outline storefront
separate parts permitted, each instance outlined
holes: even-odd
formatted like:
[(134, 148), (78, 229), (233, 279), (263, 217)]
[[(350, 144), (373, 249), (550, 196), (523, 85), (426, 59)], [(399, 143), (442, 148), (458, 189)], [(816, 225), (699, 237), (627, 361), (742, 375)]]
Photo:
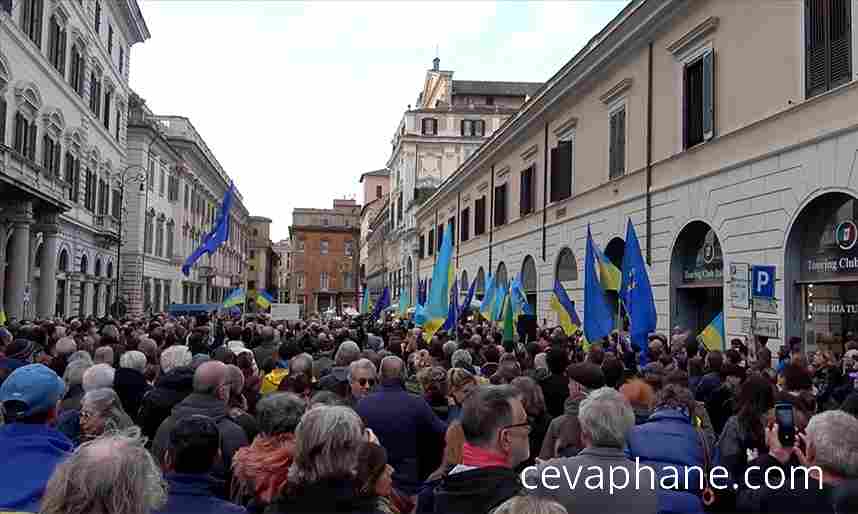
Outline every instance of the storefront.
[(815, 199), (804, 208), (792, 228), (787, 248), (786, 284), (791, 290), (792, 303), (787, 306), (793, 336), (800, 334), (807, 350), (828, 349), (842, 354), (846, 337), (850, 333), (858, 333), (858, 228), (855, 221), (858, 217), (858, 199), (843, 193), (828, 193)]
[(672, 324), (688, 330), (695, 334), (700, 333), (723, 309), (723, 256), (720, 242), (716, 234), (708, 224), (696, 220), (683, 228), (676, 241), (671, 258), (671, 304)]

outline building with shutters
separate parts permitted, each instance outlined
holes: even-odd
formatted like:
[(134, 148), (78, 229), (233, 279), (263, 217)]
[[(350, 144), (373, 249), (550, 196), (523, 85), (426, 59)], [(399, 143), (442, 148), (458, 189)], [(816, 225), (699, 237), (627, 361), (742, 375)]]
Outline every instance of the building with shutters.
[(291, 263), (292, 259), (291, 250), (291, 240), (287, 238), (272, 244), (273, 251), (278, 255), (278, 265), (276, 269), (276, 277), (278, 293), (278, 303), (291, 303), (289, 285), (289, 281), (291, 274)]
[(130, 47), (150, 37), (136, 0), (17, 0), (0, 2), (0, 189), (3, 198), (0, 208), (0, 302), (8, 318), (104, 315), (116, 296), (115, 279), (119, 269), (114, 257), (120, 236), (118, 214), (121, 210), (118, 179), (129, 164), (126, 145), (127, 108), (131, 92), (128, 85)]
[(161, 312), (172, 303), (220, 303), (234, 287), (246, 287), (247, 280), (255, 280), (247, 271), (252, 239), (251, 220), (240, 191), (236, 189), (230, 213), (229, 239), (213, 256), (205, 255), (191, 268), (189, 276), (182, 275), (181, 268), (186, 259), (201, 243), (213, 227), (219, 213), (220, 206), (231, 180), (188, 118), (177, 116), (165, 116), (153, 114), (140, 97), (132, 93), (129, 104), (128, 141), (128, 164), (125, 178), (124, 205), (122, 224), (124, 237), (120, 257), (122, 296), (130, 313)]
[(356, 247), (360, 232), (361, 207), (352, 199), (334, 199), (332, 209), (297, 208), (293, 210), (290, 237), (292, 245), (290, 296), (292, 303), (299, 303), (302, 316), (309, 316), (334, 311), (338, 313), (357, 307), (358, 289), (357, 275), (359, 268), (359, 254)]
[[(430, 277), (441, 231), (446, 223), (456, 226), (455, 264), (462, 291), (475, 279), (480, 297), (489, 272), (506, 284), (518, 273), (542, 323), (557, 320), (548, 304), (555, 279), (560, 280), (583, 315), (584, 259), (588, 225), (596, 243), (618, 267), (622, 262), (627, 219), (635, 226), (655, 294), (659, 331), (678, 325), (697, 333), (723, 311), (728, 338), (746, 335), (751, 314), (741, 299), (738, 276), (743, 264), (776, 265), (774, 314), (758, 313), (757, 333), (771, 334), (770, 347), (776, 349), (791, 337), (800, 337), (808, 349), (820, 347), (840, 350), (846, 333), (858, 331), (858, 123), (858, 34), (854, 1), (845, 0), (805, 0), (789, 2), (634, 0), (578, 52), (516, 113), (427, 198), (416, 211), (419, 278)], [(616, 294), (607, 293), (616, 307)]]
[[(247, 288), (247, 298), (255, 300), (256, 295), (265, 290), (276, 301), (280, 297), (278, 280), (279, 254), (275, 250), (270, 239), (270, 227), (272, 219), (260, 216), (251, 216), (249, 220), (250, 236), (250, 243)], [(255, 309), (257, 305), (253, 300), (252, 304)]]
[(444, 181), (471, 156), (484, 141), (495, 133), (542, 85), (538, 83), (456, 80), (453, 71), (440, 69), (440, 59), (435, 58), (414, 105), (409, 105), (401, 119), (391, 142), (392, 150), (386, 166), (390, 171), (390, 199), (388, 211), (390, 230), (386, 251), (392, 265), (387, 271), (394, 299), (398, 298), (401, 286), (405, 286), (416, 297), (416, 282), (413, 278), (418, 243), (415, 218), (418, 206)]
[(363, 291), (363, 285), (369, 285), (372, 296), (378, 295), (387, 283), (387, 264), (378, 264), (384, 260), (382, 255), (386, 255), (386, 251), (394, 242), (386, 238), (381, 238), (381, 233), (374, 233), (380, 227), (377, 219), (380, 215), (389, 220), (388, 206), (389, 202), (390, 172), (386, 169), (381, 169), (362, 174), (360, 180), (363, 190), (363, 205), (361, 211), (361, 220), (359, 246), (359, 271), (360, 291)]

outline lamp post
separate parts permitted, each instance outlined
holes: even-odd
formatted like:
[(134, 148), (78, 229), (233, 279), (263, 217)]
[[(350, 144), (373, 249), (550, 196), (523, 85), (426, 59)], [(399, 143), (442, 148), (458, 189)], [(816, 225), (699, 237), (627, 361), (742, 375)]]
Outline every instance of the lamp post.
[[(145, 168), (140, 165), (132, 165), (127, 167), (121, 172), (113, 175), (119, 185), (118, 232), (118, 237), (116, 253), (116, 273), (115, 286), (116, 290), (114, 304), (116, 307), (116, 314), (118, 318), (118, 300), (120, 296), (121, 278), (121, 248), (123, 244), (123, 226), (124, 198), (126, 185), (135, 182), (140, 182), (140, 188), (145, 187), (146, 179)], [(129, 172), (134, 169), (139, 169), (140, 172), (132, 176), (128, 176)]]

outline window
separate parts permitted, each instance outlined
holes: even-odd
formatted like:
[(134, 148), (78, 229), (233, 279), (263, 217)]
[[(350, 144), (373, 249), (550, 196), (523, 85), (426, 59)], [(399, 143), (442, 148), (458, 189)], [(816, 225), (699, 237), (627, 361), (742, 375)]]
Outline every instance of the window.
[(72, 45), (71, 54), (71, 63), (69, 71), (69, 82), (75, 92), (83, 99), (84, 93), (84, 60), (82, 52), (77, 43)]
[(346, 256), (352, 256), (354, 252), (354, 241), (350, 240), (346, 240), (344, 244), (344, 251)]
[(42, 140), (42, 165), (45, 171), (56, 177), (60, 177), (60, 144), (45, 133)]
[(159, 174), (159, 194), (161, 197), (165, 197), (166, 183), (166, 171), (164, 167), (163, 162)]
[(101, 93), (102, 87), (100, 74), (99, 76), (95, 70), (90, 73), (90, 94), (89, 107), (96, 117), (100, 117), (101, 107)]
[(474, 226), (474, 235), (477, 236), (484, 234), (486, 230), (486, 197), (483, 196), (475, 201)]
[(462, 241), (468, 241), (470, 236), (469, 232), (470, 226), (470, 207), (465, 207), (467, 208), (463, 209), (460, 215), (460, 232), (461, 230), (460, 239)]
[(486, 97), (486, 105), (491, 106), (492, 106), (496, 103), (494, 101), (494, 97), (490, 96), (488, 97)]
[(425, 256), (425, 246), (426, 238), (425, 236), (421, 234), (419, 238), (418, 253), (418, 255), (419, 259), (423, 259)]
[(124, 48), (120, 46), (119, 48), (118, 55), (118, 69), (121, 76), (124, 72)]
[(433, 255), (434, 251), (435, 230), (434, 229), (430, 229), (428, 233), (428, 238), (427, 236), (428, 244), (428, 250), (427, 255), (429, 256)]
[(452, 246), (455, 246), (456, 240), (455, 219), (455, 217), (450, 217), (448, 221), (448, 227), (449, 225), (452, 241), (451, 239)]
[(850, 0), (805, 0), (805, 65), (806, 97), (810, 98), (837, 87), (850, 81), (852, 72), (851, 67), (851, 13)]
[(7, 104), (5, 98), (0, 94), (0, 145), (5, 145), (6, 143), (5, 130), (6, 132), (6, 124)]
[(109, 188), (107, 182), (102, 179), (98, 179), (98, 214), (102, 215), (106, 215), (108, 213), (109, 201)]
[(115, 114), (115, 137), (116, 141), (119, 141), (120, 137), (121, 125), (121, 112), (119, 108), (117, 108)]
[(173, 254), (174, 242), (175, 224), (171, 219), (166, 226), (166, 257), (172, 260)]
[(172, 202), (178, 202), (179, 186), (179, 181), (178, 176), (170, 175), (168, 179), (168, 200)]
[(144, 253), (152, 253), (153, 232), (154, 218), (154, 214), (149, 212), (146, 216), (144, 231)]
[(305, 282), (303, 273), (297, 273), (296, 276), (296, 289), (301, 290), (303, 290), (305, 286), (304, 282)]
[(323, 226), (328, 226), (329, 224), (329, 220), (327, 218), (323, 218), (322, 217), (321, 222)]
[(164, 241), (164, 219), (157, 219), (157, 226), (155, 238), (156, 255), (159, 257), (163, 257)]
[(565, 141), (560, 141), (557, 147), (551, 149), (550, 163), (551, 167), (550, 180), (550, 202), (556, 202), (561, 201), (571, 196), (572, 190), (573, 166), (573, 139)]
[(626, 123), (626, 112), (625, 105), (612, 112), (610, 116), (610, 132), (609, 155), (609, 178), (612, 179), (623, 176), (625, 172)]
[(95, 4), (94, 19), (94, 29), (97, 34), (100, 34), (101, 18), (101, 5), (99, 0), (96, 0)]
[(421, 120), (421, 127), (423, 135), (437, 135), (437, 119), (433, 118), (425, 118)]
[(305, 240), (303, 239), (298, 239), (296, 247), (296, 251), (299, 252), (304, 252), (305, 248)]
[(520, 214), (522, 217), (534, 212), (534, 167), (532, 166), (520, 172)]
[(88, 210), (95, 211), (95, 175), (88, 167), (85, 172), (84, 197), (84, 207)]
[(494, 226), (501, 226), (507, 223), (507, 184), (503, 184), (495, 187), (494, 210)]
[(50, 20), (49, 27), (49, 49), (48, 47), (49, 60), (55, 69), (64, 75), (65, 69), (67, 34), (65, 29), (60, 23), (57, 15), (53, 15)]
[(190, 196), (190, 187), (187, 183), (185, 187), (184, 202), (184, 207), (186, 210), (189, 206)]
[(320, 254), (323, 255), (327, 255), (329, 251), (329, 241), (325, 240), (321, 240), (320, 243)]
[(383, 189), (381, 185), (377, 185), (376, 188), (376, 199), (380, 199), (383, 195)]
[(106, 129), (109, 131), (110, 127), (110, 110), (111, 104), (112, 92), (108, 90), (104, 94), (104, 109), (102, 121)]
[(251, 259), (255, 259), (255, 250), (250, 250), (249, 258)]
[(344, 272), (343, 275), (343, 281), (342, 288), (348, 290), (353, 288), (354, 287), (353, 278), (353, 273), (349, 272)]
[(461, 120), (460, 129), (462, 136), (471, 137), (481, 137), (485, 135), (485, 124), (484, 120), (472, 120), (464, 119), (466, 120)]
[(147, 173), (147, 186), (150, 191), (154, 191), (155, 175), (155, 159), (151, 156), (150, 156)]
[(19, 112), (15, 116), (15, 130), (13, 146), (15, 150), (25, 157), (31, 160), (35, 160), (35, 153), (37, 126), (35, 122), (31, 122)]
[(440, 251), (443, 243), (444, 231), (443, 224), (439, 224), (438, 226), (437, 224), (436, 235), (436, 248)]
[(108, 24), (108, 36), (107, 45), (108, 53), (111, 57), (112, 55), (113, 39), (113, 30), (112, 25)]
[(21, 26), (22, 30), (33, 43), (39, 48), (41, 48), (41, 34), (43, 19), (44, 0), (21, 0)]
[(121, 215), (120, 213), (121, 207), (121, 194), (119, 190), (112, 190), (111, 214), (114, 218), (119, 219)]
[(714, 134), (713, 74), (714, 66), (714, 52), (710, 49), (684, 66), (684, 132), (683, 136), (684, 148), (689, 148), (712, 138)]
[(327, 290), (329, 286), (329, 277), (327, 272), (321, 272), (320, 275), (320, 289), (323, 290)]

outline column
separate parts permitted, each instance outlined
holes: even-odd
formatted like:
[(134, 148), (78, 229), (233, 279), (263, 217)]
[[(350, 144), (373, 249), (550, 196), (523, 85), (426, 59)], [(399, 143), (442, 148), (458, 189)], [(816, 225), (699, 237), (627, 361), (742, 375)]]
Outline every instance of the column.
[(11, 218), (12, 224), (12, 230), (11, 255), (7, 255), (7, 263), (10, 268), (9, 279), (6, 289), (6, 314), (9, 319), (14, 318), (21, 319), (23, 315), (24, 295), (27, 283), (29, 264), (30, 242), (30, 227), (33, 222), (32, 215), (32, 202), (22, 202), (17, 207)]
[(55, 311), (57, 296), (57, 286), (56, 271), (58, 254), (59, 228), (55, 214), (51, 219), (42, 221), (46, 224), (43, 229), (43, 244), (41, 258), (40, 282), (37, 314), (39, 318), (47, 318), (55, 316)]
[(81, 283), (81, 294), (80, 315), (83, 317), (88, 316), (92, 311), (90, 304), (90, 300), (92, 296), (92, 283), (84, 279)]

